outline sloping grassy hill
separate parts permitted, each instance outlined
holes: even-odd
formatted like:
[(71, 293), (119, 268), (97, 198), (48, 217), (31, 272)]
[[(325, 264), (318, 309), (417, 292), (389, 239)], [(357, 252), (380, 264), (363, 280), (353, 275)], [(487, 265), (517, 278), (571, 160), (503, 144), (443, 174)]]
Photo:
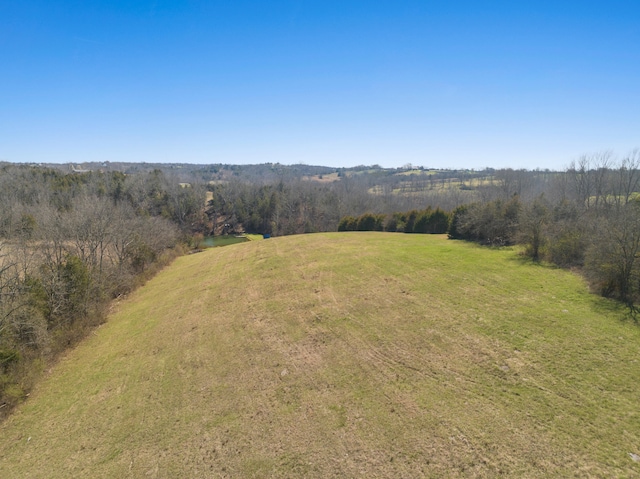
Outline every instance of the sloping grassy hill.
[(579, 278), (567, 272), (522, 262), (513, 251), (486, 249), (433, 236), (372, 233), (338, 233), (286, 237), (225, 247), (181, 258), (117, 307), (109, 322), (71, 353), (55, 369), (24, 406), (0, 427), (0, 477), (60, 478), (77, 477), (515, 477), (630, 477), (640, 474), (640, 466), (628, 454), (640, 452), (640, 368), (639, 359), (640, 331), (615, 305), (589, 294)]

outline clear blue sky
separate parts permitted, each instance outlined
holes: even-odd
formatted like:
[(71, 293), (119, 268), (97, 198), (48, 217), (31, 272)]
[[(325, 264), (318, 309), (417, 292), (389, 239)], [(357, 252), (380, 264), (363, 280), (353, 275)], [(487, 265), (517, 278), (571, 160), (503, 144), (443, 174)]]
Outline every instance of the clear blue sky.
[(342, 166), (372, 164), (393, 167), (410, 163), (427, 167), (472, 168), (492, 167), (561, 168), (582, 154), (611, 150), (621, 156), (640, 144), (640, 1), (519, 1), (402, 1), (303, 1), (182, 1), (0, 0), (0, 160), (18, 162), (132, 161), (245, 164), (271, 162)]

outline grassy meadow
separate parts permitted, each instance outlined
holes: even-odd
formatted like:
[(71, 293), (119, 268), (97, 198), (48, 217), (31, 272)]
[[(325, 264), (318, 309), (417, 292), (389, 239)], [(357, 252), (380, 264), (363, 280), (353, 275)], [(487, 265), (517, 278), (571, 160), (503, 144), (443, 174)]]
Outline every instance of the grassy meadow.
[(511, 249), (489, 249), (436, 236), (381, 233), (325, 233), (253, 241), (181, 257), (128, 298), (115, 306), (108, 322), (60, 361), (22, 407), (0, 426), (0, 477), (60, 478), (77, 477), (221, 478), (225, 477), (638, 477), (640, 467), (628, 453), (640, 453), (640, 329), (616, 304), (590, 294), (582, 280), (569, 272), (527, 262)]

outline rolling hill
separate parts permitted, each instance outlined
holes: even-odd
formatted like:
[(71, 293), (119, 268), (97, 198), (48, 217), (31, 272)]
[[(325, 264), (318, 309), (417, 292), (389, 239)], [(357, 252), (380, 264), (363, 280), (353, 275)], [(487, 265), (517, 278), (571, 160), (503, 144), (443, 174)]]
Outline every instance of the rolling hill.
[(569, 272), (526, 262), (513, 250), (483, 248), (438, 236), (379, 233), (331, 233), (285, 237), (230, 246), (182, 257), (125, 300), (115, 306), (108, 322), (60, 361), (22, 407), (0, 426), (0, 477), (60, 478), (78, 477), (626, 477), (640, 475), (640, 467), (631, 454), (640, 454), (639, 360), (640, 328), (616, 304), (590, 294), (581, 279)]

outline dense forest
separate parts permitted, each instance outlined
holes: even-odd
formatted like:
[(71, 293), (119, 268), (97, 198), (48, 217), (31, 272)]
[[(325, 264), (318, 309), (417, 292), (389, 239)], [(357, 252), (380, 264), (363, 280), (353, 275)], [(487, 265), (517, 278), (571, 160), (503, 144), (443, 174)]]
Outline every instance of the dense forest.
[(103, 321), (111, 301), (137, 287), (175, 256), (198, 248), (204, 236), (249, 233), (284, 235), (326, 231), (372, 230), (411, 233), (448, 233), (450, 238), (474, 241), (490, 246), (521, 245), (523, 253), (536, 261), (546, 261), (582, 272), (597, 292), (621, 300), (634, 312), (640, 297), (640, 152), (636, 150), (619, 159), (607, 152), (582, 157), (562, 171), (494, 170), (434, 170), (410, 165), (389, 170), (375, 165), (339, 169), (304, 165), (175, 165), (103, 163), (76, 166), (0, 164), (0, 415), (26, 396), (37, 376), (62, 352)]
[(4, 165), (0, 172), (0, 407), (7, 410), (27, 393), (36, 377), (56, 355), (73, 344), (104, 319), (108, 305), (112, 299), (129, 292), (182, 250), (181, 244), (188, 244), (203, 215), (204, 190), (182, 187), (159, 170), (131, 175), (115, 172), (68, 172), (50, 168)]

